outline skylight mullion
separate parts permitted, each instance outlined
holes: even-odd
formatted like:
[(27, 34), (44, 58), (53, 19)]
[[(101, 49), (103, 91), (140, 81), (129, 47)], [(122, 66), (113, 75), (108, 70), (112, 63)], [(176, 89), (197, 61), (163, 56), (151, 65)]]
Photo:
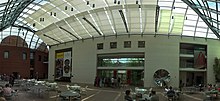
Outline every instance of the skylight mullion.
[[(196, 1), (200, 4), (199, 5), (201, 8), (203, 12), (203, 15), (205, 15), (205, 11), (204, 11), (203, 7), (199, 1), (198, 0)], [(204, 3), (203, 1), (204, 8), (206, 8)], [(198, 9), (199, 9), (199, 8), (198, 7)]]
[(93, 16), (90, 11), (88, 11), (89, 15), (92, 19), (92, 20), (97, 28), (101, 34), (102, 35), (104, 35), (100, 28), (96, 22)]
[(170, 18), (169, 25), (168, 34), (168, 38), (173, 28), (172, 24), (173, 26), (174, 15), (173, 17), (173, 12), (175, 0), (173, 0), (171, 9)]
[(57, 27), (57, 28), (62, 34), (63, 35), (68, 36), (69, 39), (72, 40), (73, 40), (73, 39), (67, 35), (67, 34), (63, 32), (63, 29), (62, 31), (56, 23), (53, 24)]
[[(209, 10), (209, 6), (207, 1), (203, 1), (206, 3), (207, 7), (206, 6), (207, 10), (208, 14), (209, 12), (209, 16), (207, 17), (212, 18), (211, 14)], [(213, 23), (211, 23), (211, 26), (213, 26)]]
[(143, 35), (143, 28), (142, 23), (143, 25), (142, 16), (142, 7), (140, 7), (139, 10), (139, 14), (140, 18), (139, 16), (140, 20), (140, 31)]
[[(74, 16), (83, 28), (90, 37), (93, 37), (88, 31), (84, 25), (82, 23), (77, 16), (76, 17), (74, 13), (73, 17)], [(69, 5), (72, 7), (73, 7), (73, 9), (77, 11), (79, 13), (81, 12), (78, 10), (71, 4), (65, 0), (62, 1), (64, 1)], [(85, 0), (83, 1), (86, 2)]]
[(90, 37), (93, 37), (89, 32), (87, 29), (82, 23), (79, 19), (79, 18), (74, 15), (75, 16), (77, 20), (86, 32)]
[(80, 38), (78, 39), (82, 39), (81, 35), (80, 37), (79, 35), (68, 22), (64, 19), (64, 21), (70, 28), (77, 36), (78, 37)]
[(217, 18), (217, 25), (218, 31), (217, 31), (219, 34), (219, 24), (218, 21), (219, 23), (219, 19), (218, 12), (219, 12), (218, 9), (218, 3), (216, 1), (216, 6)]
[[(19, 27), (18, 32), (16, 43), (16, 46), (18, 46), (19, 35), (21, 31), (21, 27), (20, 29)], [(22, 30), (23, 30), (23, 29), (22, 28)]]
[[(34, 2), (31, 3), (34, 5), (34, 6), (29, 9), (29, 7), (27, 5), (28, 9), (28, 11), (27, 12), (32, 9), (36, 11), (37, 10), (33, 9), (36, 5), (37, 7), (37, 3), (38, 4), (44, 0), (40, 0), (40, 1), (36, 3)], [(24, 15), (24, 13), (21, 15), (19, 16), (22, 16)], [(21, 22), (23, 22), (25, 20), (23, 19)], [(29, 17), (30, 17), (30, 16), (29, 15)], [(25, 25), (26, 25), (26, 24), (25, 23)], [(27, 8), (26, 8), (26, 9), (27, 9)]]
[(195, 38), (197, 27), (199, 19), (199, 17), (198, 15), (197, 21), (195, 27), (194, 34), (194, 38)]
[[(109, 10), (109, 5), (108, 2), (106, 2), (106, 0), (103, 0), (106, 6), (107, 5), (107, 7), (106, 8), (104, 8), (105, 11), (104, 11), (106, 15), (109, 23), (110, 23), (110, 25), (113, 32), (114, 32), (114, 34), (117, 34), (116, 30), (115, 30), (116, 28), (115, 28), (115, 22), (113, 16), (112, 16), (112, 11)], [(113, 21), (111, 23), (110, 17), (109, 17), (108, 11), (110, 11), (112, 18)], [(112, 23), (113, 22), (113, 24)], [(107, 9), (106, 9), (107, 8)], [(108, 11), (107, 10), (108, 10)]]
[(203, 15), (209, 16), (209, 9), (207, 9), (205, 3), (203, 1), (204, 9), (206, 10), (206, 14)]
[[(188, 9), (189, 11), (189, 6), (187, 6), (184, 16), (184, 19), (187, 20), (186, 16), (187, 14)], [(185, 25), (186, 24), (183, 24), (181, 36), (182, 38), (183, 33), (183, 29)], [(185, 21), (184, 20), (184, 22), (185, 22)]]
[(209, 33), (209, 27), (207, 27), (206, 38), (208, 38), (208, 33), (209, 35), (208, 31)]

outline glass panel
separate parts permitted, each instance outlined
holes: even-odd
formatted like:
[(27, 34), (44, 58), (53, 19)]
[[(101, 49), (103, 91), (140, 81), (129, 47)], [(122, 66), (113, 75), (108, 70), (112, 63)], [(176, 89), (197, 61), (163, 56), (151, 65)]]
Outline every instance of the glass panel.
[(159, 28), (159, 32), (165, 33), (168, 32), (169, 28), (169, 23), (170, 25), (169, 21), (170, 23), (170, 17), (171, 11), (169, 10), (161, 10), (161, 13), (160, 16), (161, 14), (160, 19)]
[(0, 4), (8, 2), (8, 0), (0, 0)]
[(175, 34), (182, 33), (182, 30), (184, 22), (184, 14), (174, 14), (174, 20), (173, 29), (171, 33), (177, 33)]
[(209, 6), (209, 8), (216, 9), (216, 3), (214, 2), (207, 1)]
[(6, 51), (4, 53), (4, 58), (9, 58), (9, 53), (10, 52)]
[(137, 67), (144, 66), (144, 58), (134, 58), (136, 57), (132, 58), (131, 57), (127, 58), (103, 58), (99, 57), (98, 60), (98, 67)]

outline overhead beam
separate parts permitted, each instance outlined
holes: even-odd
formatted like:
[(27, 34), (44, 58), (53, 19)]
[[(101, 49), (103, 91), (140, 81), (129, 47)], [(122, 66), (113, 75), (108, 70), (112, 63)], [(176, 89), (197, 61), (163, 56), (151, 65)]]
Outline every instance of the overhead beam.
[(92, 24), (89, 20), (84, 17), (83, 16), (83, 20), (85, 20), (91, 27), (95, 29), (98, 34), (102, 36), (101, 32)]
[(126, 22), (124, 14), (122, 10), (119, 10), (119, 12), (121, 16), (123, 22), (127, 33), (129, 33), (128, 28), (127, 22)]
[(57, 42), (61, 44), (62, 43), (58, 40), (49, 36), (45, 34), (42, 35), (44, 36)]
[(58, 27), (68, 33), (74, 37), (78, 40), (80, 39), (72, 33), (66, 29), (60, 26)]

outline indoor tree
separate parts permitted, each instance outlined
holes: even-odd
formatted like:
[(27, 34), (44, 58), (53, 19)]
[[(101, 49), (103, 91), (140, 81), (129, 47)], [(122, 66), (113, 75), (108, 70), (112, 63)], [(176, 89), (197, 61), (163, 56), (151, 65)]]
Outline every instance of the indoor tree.
[(220, 59), (216, 57), (214, 60), (213, 70), (214, 70), (216, 82), (220, 82)]

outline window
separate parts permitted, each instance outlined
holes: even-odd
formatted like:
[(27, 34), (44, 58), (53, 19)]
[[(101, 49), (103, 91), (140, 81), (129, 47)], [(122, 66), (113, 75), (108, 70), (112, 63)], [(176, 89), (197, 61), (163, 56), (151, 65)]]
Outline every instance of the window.
[(103, 43), (98, 43), (97, 46), (97, 50), (99, 50), (103, 49)]
[(114, 49), (117, 48), (117, 42), (110, 42), (110, 49)]
[(44, 56), (44, 62), (48, 62), (48, 57), (46, 56)]
[(124, 41), (124, 48), (131, 48), (131, 41)]
[(30, 53), (30, 59), (34, 59), (34, 53)]
[(23, 52), (23, 56), (22, 54), (23, 60), (27, 60), (27, 53), (25, 52)]
[(41, 55), (38, 56), (38, 61), (41, 61)]
[(9, 51), (5, 51), (4, 54), (4, 58), (9, 58)]
[(138, 48), (145, 48), (145, 41), (138, 41)]
[(65, 6), (65, 10), (67, 10), (67, 6)]

